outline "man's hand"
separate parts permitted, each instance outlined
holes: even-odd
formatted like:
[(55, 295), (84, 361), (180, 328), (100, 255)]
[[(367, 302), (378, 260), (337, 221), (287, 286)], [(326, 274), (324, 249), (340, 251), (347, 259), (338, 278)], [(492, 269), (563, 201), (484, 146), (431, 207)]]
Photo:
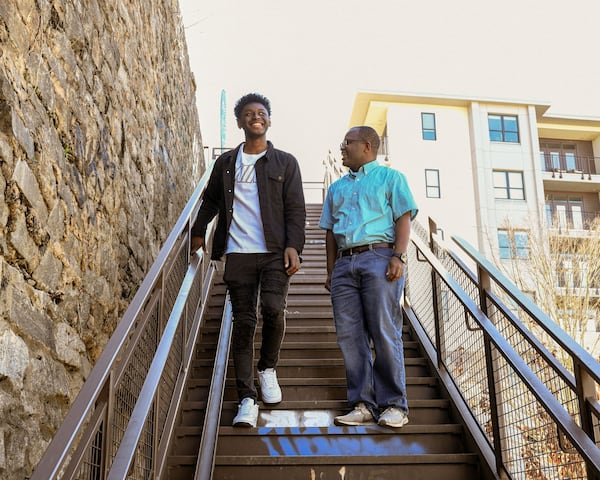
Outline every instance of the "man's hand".
[(399, 280), (402, 276), (404, 271), (404, 264), (399, 258), (392, 256), (389, 261), (386, 271), (386, 279), (391, 282)]
[(195, 236), (191, 237), (190, 247), (190, 251), (192, 255), (200, 248), (206, 253), (206, 251), (205, 238), (203, 237), (202, 237)]
[(298, 253), (296, 249), (292, 247), (287, 247), (284, 252), (284, 266), (286, 273), (290, 276), (296, 273), (300, 268), (300, 259)]

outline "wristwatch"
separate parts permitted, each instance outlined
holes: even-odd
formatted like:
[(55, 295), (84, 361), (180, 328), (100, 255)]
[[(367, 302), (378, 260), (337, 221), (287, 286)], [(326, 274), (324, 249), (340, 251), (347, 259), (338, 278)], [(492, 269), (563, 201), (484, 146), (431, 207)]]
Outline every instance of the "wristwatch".
[(408, 260), (408, 257), (406, 252), (402, 253), (398, 253), (394, 252), (393, 254), (392, 252), (392, 256), (398, 258), (402, 263), (406, 264)]

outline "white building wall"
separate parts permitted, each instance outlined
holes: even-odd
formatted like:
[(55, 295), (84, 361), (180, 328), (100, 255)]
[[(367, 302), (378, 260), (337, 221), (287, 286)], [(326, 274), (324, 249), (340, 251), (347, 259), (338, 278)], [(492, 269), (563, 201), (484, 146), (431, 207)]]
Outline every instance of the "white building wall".
[[(476, 188), (479, 204), (478, 213), (481, 223), (479, 250), (488, 258), (506, 262), (509, 269), (514, 268), (519, 261), (515, 259), (499, 260), (498, 229), (505, 228), (517, 228), (530, 231), (538, 225), (544, 197), (536, 119), (535, 108), (522, 105), (513, 106), (473, 102), (471, 106), (473, 155), (477, 171), (476, 180)], [(494, 185), (494, 171), (522, 172), (525, 199), (497, 199)], [(488, 115), (511, 115), (517, 117), (519, 128), (519, 143), (490, 141)], [(522, 268), (520, 275), (527, 284), (528, 268)]]
[[(479, 200), (477, 215), (483, 227), (480, 232), (478, 248), (487, 255), (493, 250), (497, 252), (497, 229), (509, 226), (526, 229), (539, 224), (539, 216), (544, 200), (539, 153), (539, 142), (536, 125), (535, 110), (524, 105), (512, 105), (482, 104), (474, 102), (471, 107), (473, 155), (476, 168), (475, 181), (476, 196)], [(522, 172), (525, 192), (525, 200), (503, 199), (495, 199), (493, 176), (494, 170)], [(489, 140), (488, 114), (509, 115), (516, 115), (518, 119), (520, 143), (494, 142)]]
[[(426, 229), (428, 225), (428, 216), (432, 218), (444, 232), (445, 239), (449, 240), (451, 235), (456, 234), (478, 247), (478, 224), (476, 216), (476, 200), (473, 177), (474, 175), (470, 141), (469, 116), (466, 108), (450, 106), (438, 106), (426, 104), (400, 104), (388, 104), (387, 122), (390, 165), (406, 175), (420, 209), (418, 220)], [(439, 170), (441, 198), (427, 198), (426, 193), (425, 169)], [(421, 113), (435, 113), (437, 140), (422, 140)]]
[[(539, 141), (535, 107), (524, 104), (508, 104), (474, 101), (463, 106), (436, 105), (429, 103), (387, 103), (387, 128), (390, 165), (406, 174), (420, 209), (418, 221), (427, 228), (429, 216), (443, 229), (446, 240), (455, 235), (463, 238), (488, 257), (497, 257), (498, 247), (497, 229), (509, 227), (531, 230), (544, 223), (543, 208), (545, 202), (539, 148)], [(494, 170), (522, 172), (526, 199), (496, 199), (493, 175)], [(519, 127), (519, 143), (489, 141), (488, 118), (489, 114), (517, 116)], [(441, 198), (428, 198), (426, 194), (425, 169), (439, 170)], [(435, 113), (437, 140), (422, 140), (421, 113)]]

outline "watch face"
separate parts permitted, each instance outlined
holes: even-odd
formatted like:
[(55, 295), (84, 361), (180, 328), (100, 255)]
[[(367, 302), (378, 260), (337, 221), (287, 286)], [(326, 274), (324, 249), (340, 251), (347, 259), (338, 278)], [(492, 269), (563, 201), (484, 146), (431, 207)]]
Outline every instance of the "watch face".
[(407, 253), (393, 253), (393, 257), (394, 256), (400, 259), (402, 263), (407, 263), (408, 257), (407, 258)]

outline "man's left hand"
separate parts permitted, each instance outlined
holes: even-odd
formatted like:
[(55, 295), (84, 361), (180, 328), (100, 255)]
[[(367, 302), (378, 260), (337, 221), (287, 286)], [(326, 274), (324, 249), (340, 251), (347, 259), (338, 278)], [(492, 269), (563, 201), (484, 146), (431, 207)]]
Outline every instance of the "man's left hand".
[(402, 276), (404, 271), (404, 263), (396, 257), (391, 257), (386, 270), (386, 279), (391, 282), (399, 280)]

